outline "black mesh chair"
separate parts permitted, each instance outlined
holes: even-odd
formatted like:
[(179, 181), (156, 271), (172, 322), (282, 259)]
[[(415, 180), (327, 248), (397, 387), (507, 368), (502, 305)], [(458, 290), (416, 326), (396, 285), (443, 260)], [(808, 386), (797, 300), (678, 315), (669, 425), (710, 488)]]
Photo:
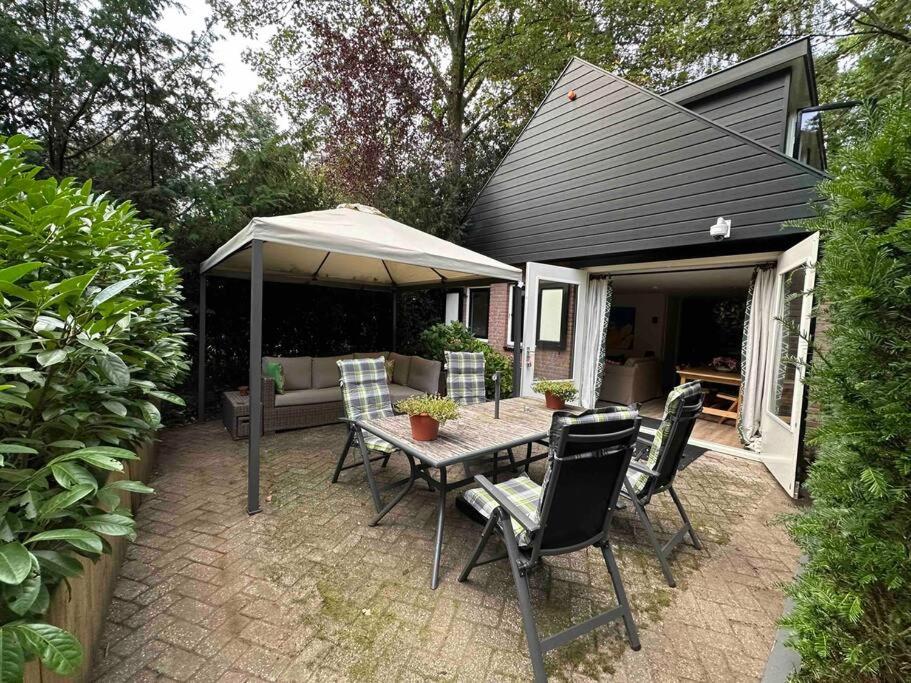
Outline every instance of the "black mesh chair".
[[(631, 502), (643, 526), (657, 556), (668, 585), (672, 587), (676, 585), (668, 560), (675, 547), (689, 534), (694, 547), (701, 550), (702, 546), (693, 528), (673, 485), (684, 458), (684, 452), (696, 421), (703, 408), (704, 395), (700, 383), (696, 381), (675, 387), (668, 396), (662, 423), (650, 441), (647, 437), (638, 437), (644, 445), (630, 465), (622, 493), (623, 497)], [(663, 547), (658, 541), (645, 508), (654, 496), (666, 491), (670, 494), (683, 521), (683, 525)]]
[[(630, 647), (640, 649), (637, 630), (609, 541), (610, 523), (638, 435), (640, 420), (636, 409), (614, 407), (587, 411), (578, 416), (566, 411), (555, 412), (551, 429), (548, 463), (543, 485), (538, 485), (524, 474), (496, 486), (480, 474), (475, 478), (482, 488), (465, 491), (458, 506), (475, 519), (486, 522), (479, 541), (458, 581), (466, 581), (474, 567), (508, 558), (517, 590), (522, 619), (536, 681), (546, 680), (543, 653), (568, 643), (598, 627), (617, 619), (623, 619)], [(616, 607), (570, 628), (540, 640), (530, 602), (528, 575), (545, 556), (565, 554), (585, 549), (591, 546), (599, 548), (606, 564), (618, 603)], [(495, 532), (505, 543), (507, 553), (483, 560), (479, 557)]]

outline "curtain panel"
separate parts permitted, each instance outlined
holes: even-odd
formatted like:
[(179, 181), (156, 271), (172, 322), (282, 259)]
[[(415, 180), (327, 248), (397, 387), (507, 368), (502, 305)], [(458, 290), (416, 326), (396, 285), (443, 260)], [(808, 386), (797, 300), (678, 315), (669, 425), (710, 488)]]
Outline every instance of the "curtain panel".
[(754, 271), (749, 290), (742, 346), (741, 371), (742, 382), (738, 426), (740, 438), (745, 447), (758, 452), (761, 447), (761, 424), (764, 390), (768, 382), (769, 353), (774, 352), (772, 341), (774, 330), (774, 312), (775, 268), (763, 265)]
[(600, 278), (590, 280), (585, 314), (585, 333), (582, 357), (577, 361), (581, 363), (580, 402), (584, 408), (594, 408), (600, 391), (604, 368), (606, 336), (612, 298), (612, 286), (607, 278)]

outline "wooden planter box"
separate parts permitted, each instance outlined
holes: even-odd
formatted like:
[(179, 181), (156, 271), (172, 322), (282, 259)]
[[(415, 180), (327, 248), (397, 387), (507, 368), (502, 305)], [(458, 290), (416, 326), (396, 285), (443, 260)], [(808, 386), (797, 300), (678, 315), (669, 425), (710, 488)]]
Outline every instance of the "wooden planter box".
[[(70, 580), (71, 592), (62, 583), (53, 593), (46, 621), (74, 634), (83, 646), (84, 655), (82, 669), (69, 678), (60, 676), (48, 670), (35, 660), (26, 666), (24, 680), (28, 683), (82, 682), (90, 680), (96, 647), (104, 628), (107, 611), (129, 541), (122, 537), (106, 537), (112, 548), (112, 554), (103, 556), (94, 563), (87, 559), (81, 559), (85, 570), (83, 575)], [(111, 481), (125, 479), (147, 482), (154, 466), (158, 448), (158, 441), (150, 441), (137, 448), (138, 460), (125, 462), (125, 473), (111, 472)], [(144, 495), (121, 492), (124, 502), (129, 504), (135, 514)]]

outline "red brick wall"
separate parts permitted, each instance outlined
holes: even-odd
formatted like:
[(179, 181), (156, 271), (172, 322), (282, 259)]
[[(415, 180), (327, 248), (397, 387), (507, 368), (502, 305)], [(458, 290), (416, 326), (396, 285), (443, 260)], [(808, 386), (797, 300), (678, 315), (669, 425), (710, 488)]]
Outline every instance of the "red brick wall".
[(511, 350), (506, 348), (508, 336), (509, 284), (505, 283), (491, 284), (488, 329), (488, 342), (493, 349), (505, 354), (511, 354)]

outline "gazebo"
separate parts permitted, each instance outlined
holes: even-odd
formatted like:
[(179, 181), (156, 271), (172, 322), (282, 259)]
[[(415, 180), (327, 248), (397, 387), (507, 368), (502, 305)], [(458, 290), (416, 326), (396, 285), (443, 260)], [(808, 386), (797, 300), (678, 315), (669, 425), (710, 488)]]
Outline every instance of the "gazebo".
[[(390, 291), (396, 303), (399, 292), (416, 289), (461, 287), (498, 282), (521, 282), (523, 271), (393, 220), (374, 208), (357, 204), (343, 204), (334, 209), (254, 219), (200, 265), (198, 380), (198, 415), (203, 419), (205, 406), (206, 336), (205, 322), (207, 277), (214, 276), (250, 279), (250, 352), (249, 356), (250, 430), (248, 450), (248, 513), (259, 513), (260, 443), (262, 428), (262, 323), (263, 281), (270, 281), (312, 285)], [(514, 386), (520, 386), (520, 344), (516, 342), (514, 354)], [(514, 311), (522, 311), (522, 287), (514, 287)], [(515, 314), (513, 322), (514, 339), (521, 340), (521, 316)], [(396, 324), (396, 305), (393, 309), (393, 331)]]

